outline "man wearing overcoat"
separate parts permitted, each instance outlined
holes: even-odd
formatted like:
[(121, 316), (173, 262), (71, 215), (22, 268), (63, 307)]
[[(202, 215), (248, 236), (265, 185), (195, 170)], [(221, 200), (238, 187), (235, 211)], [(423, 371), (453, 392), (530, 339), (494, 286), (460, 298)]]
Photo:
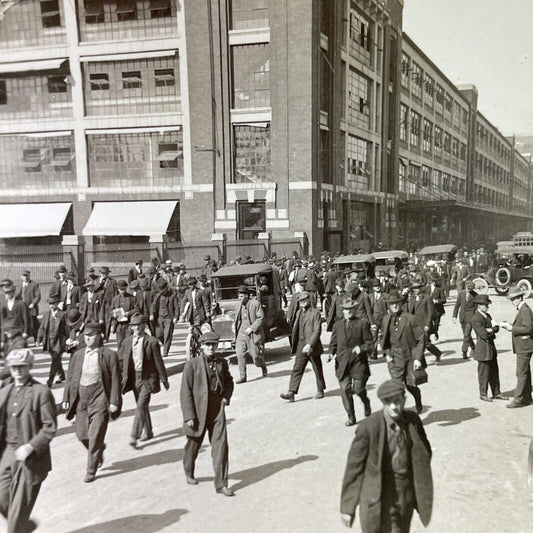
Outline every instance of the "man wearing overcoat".
[(473, 353), (475, 348), (475, 344), (472, 338), (472, 320), (477, 307), (474, 303), (474, 299), (477, 295), (477, 293), (474, 289), (474, 283), (471, 281), (465, 281), (465, 290), (459, 290), (453, 312), (453, 317), (454, 323), (458, 318), (463, 332), (462, 351), (463, 360), (468, 358), (468, 348), (470, 347)]
[(5, 284), (2, 288), (7, 301), (0, 303), (0, 347), (2, 347), (5, 355), (7, 354), (17, 338), (17, 342), (22, 340), (24, 345), (29, 335), (31, 328), (30, 318), (27, 306), (22, 299), (16, 297), (16, 286), (11, 282)]
[(36, 338), (39, 327), (39, 322), (38, 318), (39, 312), (39, 303), (41, 299), (41, 294), (39, 285), (29, 277), (31, 274), (29, 270), (23, 270), (22, 277), (21, 298), (27, 306), (29, 310), (30, 320), (30, 329), (29, 336)]
[[(118, 294), (113, 297), (111, 305), (111, 331), (116, 334), (117, 347), (117, 351), (120, 351), (125, 338), (129, 335), (129, 321), (131, 317), (136, 311), (136, 304), (135, 299), (132, 294), (127, 291), (127, 282), (124, 280), (119, 280), (117, 283)], [(119, 310), (122, 309), (123, 313)]]

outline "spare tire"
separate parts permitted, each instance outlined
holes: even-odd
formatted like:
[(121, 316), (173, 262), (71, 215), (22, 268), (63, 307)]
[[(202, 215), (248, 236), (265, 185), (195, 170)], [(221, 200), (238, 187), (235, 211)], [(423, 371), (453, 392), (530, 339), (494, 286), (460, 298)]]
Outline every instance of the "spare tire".
[(511, 280), (511, 271), (506, 267), (501, 267), (496, 271), (495, 278), (496, 284), (500, 286), (505, 286), (510, 284)]

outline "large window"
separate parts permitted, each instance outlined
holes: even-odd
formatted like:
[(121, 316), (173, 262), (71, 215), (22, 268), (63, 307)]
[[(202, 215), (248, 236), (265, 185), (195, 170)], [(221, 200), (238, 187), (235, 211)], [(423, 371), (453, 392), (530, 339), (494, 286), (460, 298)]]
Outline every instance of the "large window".
[(256, 239), (259, 233), (262, 233), (266, 231), (266, 205), (264, 201), (258, 201), (254, 202), (237, 202), (237, 214), (238, 236), (239, 240), (247, 240)]
[(412, 61), (412, 93), (416, 98), (422, 99), (423, 75), (422, 70), (419, 65)]
[(448, 132), (444, 132), (444, 151), (449, 154), (450, 152), (451, 154), (451, 136)]
[(417, 194), (420, 182), (420, 178), (421, 170), (419, 166), (410, 163), (409, 170), (408, 191), (411, 196)]
[(401, 71), (401, 85), (408, 90), (409, 84), (410, 58), (407, 54), (403, 53), (402, 52)]
[(399, 124), (400, 132), (400, 140), (407, 142), (408, 126), (408, 116), (409, 110), (404, 104), (400, 104), (400, 126)]
[(433, 126), (431, 122), (424, 118), (423, 135), (423, 151), (430, 152), (432, 148)]
[(420, 139), (421, 119), (421, 115), (412, 110), (411, 109), (410, 132), (410, 145), (414, 147), (420, 147)]
[(371, 173), (371, 144), (364, 140), (349, 134), (347, 140), (347, 145), (346, 149), (347, 155), (347, 179), (357, 187), (368, 189)]
[(84, 64), (84, 78), (86, 106), (87, 115), (145, 114), (150, 113), (176, 113), (181, 111), (179, 67), (179, 58), (174, 56), (160, 58), (102, 62), (89, 62)]
[(268, 44), (253, 44), (255, 45), (232, 46), (233, 80), (233, 108), (249, 108), (266, 107), (270, 106), (270, 69), (269, 48)]
[(237, 183), (260, 183), (266, 181), (272, 181), (271, 170), (270, 129), (270, 125), (234, 125), (234, 150), (235, 172), (234, 181)]
[(233, 30), (269, 27), (269, 16), (268, 14), (269, 0), (230, 0), (231, 8), (231, 26)]
[(88, 144), (89, 177), (91, 186), (111, 187), (124, 186), (167, 186), (183, 184), (183, 147), (182, 132), (177, 130), (161, 133), (157, 132), (113, 134), (92, 134), (87, 136)]
[(435, 155), (439, 156), (443, 156), (442, 155), (443, 131), (441, 127), (435, 126), (434, 131), (434, 149)]
[(406, 191), (406, 183), (407, 179), (406, 176), (407, 170), (407, 166), (400, 158), (399, 169), (399, 191), (403, 193), (407, 192)]
[(350, 26), (350, 36), (349, 49), (351, 54), (368, 64), (370, 63), (371, 40), (370, 35), (370, 22), (355, 9), (355, 4), (352, 3), (350, 9), (350, 18), (349, 22)]
[(372, 237), (370, 231), (372, 216), (372, 205), (367, 203), (352, 200), (349, 203), (348, 224), (348, 228), (351, 240), (359, 241), (362, 240), (367, 240)]
[(436, 86), (435, 97), (435, 109), (437, 113), (443, 114), (443, 110), (444, 98), (445, 92), (442, 86), (438, 85)]
[(424, 76), (424, 103), (429, 106), (433, 107), (435, 84), (434, 80), (426, 73)]
[(369, 80), (350, 67), (348, 82), (348, 119), (349, 123), (353, 124), (366, 129), (370, 129), (370, 101)]

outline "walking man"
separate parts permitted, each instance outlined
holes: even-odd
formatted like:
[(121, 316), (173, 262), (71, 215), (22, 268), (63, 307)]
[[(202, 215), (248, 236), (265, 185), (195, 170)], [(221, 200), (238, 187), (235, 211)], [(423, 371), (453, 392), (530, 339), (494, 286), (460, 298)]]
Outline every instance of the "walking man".
[(135, 262), (135, 266), (129, 270), (128, 275), (128, 284), (132, 285), (131, 284), (132, 281), (137, 280), (139, 276), (143, 274), (143, 259), (139, 259)]
[(153, 297), (150, 314), (150, 319), (156, 326), (156, 335), (158, 339), (162, 344), (164, 349), (163, 357), (168, 356), (172, 342), (172, 338), (174, 330), (174, 321), (179, 315), (179, 310), (174, 290), (170, 287), (168, 283), (164, 278), (159, 278), (157, 284), (159, 291)]
[(91, 323), (86, 325), (84, 332), (84, 338), (86, 347), (78, 350), (73, 354), (69, 366), (67, 380), (64, 391), (63, 404), (67, 420), (71, 420), (75, 417), (76, 436), (88, 450), (87, 469), (84, 481), (88, 483), (96, 480), (96, 471), (103, 463), (103, 455), (105, 447), (105, 438), (110, 415), (113, 419), (119, 416), (122, 404), (121, 387), (121, 378), (118, 358), (116, 353), (102, 346), (102, 335), (99, 323)]
[(475, 344), (472, 338), (472, 321), (476, 308), (476, 304), (473, 302), (478, 293), (474, 289), (474, 283), (471, 281), (466, 281), (464, 290), (459, 290), (453, 312), (453, 319), (455, 323), (458, 317), (463, 332), (462, 353), (463, 359), (468, 359), (468, 348), (470, 348), (473, 354), (475, 348)]
[(366, 389), (366, 384), (370, 375), (370, 370), (368, 362), (368, 356), (372, 349), (373, 339), (368, 321), (361, 319), (356, 319), (354, 310), (356, 303), (349, 296), (343, 300), (341, 305), (345, 317), (334, 324), (329, 346), (330, 354), (328, 361), (335, 355), (335, 369), (340, 388), (343, 405), (348, 416), (345, 426), (352, 426), (356, 424), (353, 394), (357, 394), (363, 403), (366, 417), (370, 416), (371, 408)]
[(198, 485), (195, 475), (195, 462), (206, 433), (208, 431), (212, 452), (212, 458), (215, 477), (214, 481), (216, 492), (228, 496), (233, 496), (234, 492), (228, 485), (228, 457), (229, 453), (226, 426), (225, 408), (230, 402), (234, 387), (233, 380), (226, 360), (216, 355), (219, 338), (214, 332), (206, 332), (200, 338), (202, 356), (187, 361), (184, 368), (180, 394), (180, 401), (187, 440), (185, 447), (183, 465), (188, 485)]
[(35, 523), (29, 519), (42, 483), (51, 469), (50, 443), (57, 430), (55, 402), (50, 390), (31, 377), (34, 358), (30, 349), (15, 349), (8, 354), (6, 362), (12, 377), (0, 382), (0, 513), (7, 519), (7, 533), (20, 533), (35, 530)]
[(293, 323), (292, 330), (291, 353), (296, 355), (288, 392), (279, 394), (281, 398), (293, 403), (296, 394), (298, 393), (300, 384), (307, 364), (310, 360), (316, 378), (317, 392), (314, 398), (319, 399), (324, 398), (324, 391), (326, 387), (321, 358), (323, 351), (323, 347), (320, 339), (321, 329), (321, 317), (320, 312), (317, 308), (313, 308), (310, 303), (310, 295), (305, 290), (292, 296), (298, 298), (299, 309), (296, 313)]
[(106, 309), (101, 300), (100, 294), (95, 292), (95, 286), (94, 282), (90, 281), (84, 284), (85, 292), (82, 297), (80, 305), (80, 311), (83, 323), (87, 324), (95, 322), (100, 324), (102, 332), (103, 332), (105, 324), (105, 317)]
[(373, 337), (373, 342), (372, 351), (370, 357), (373, 359), (377, 359), (378, 355), (378, 345), (381, 345), (381, 329), (384, 316), (387, 314), (386, 296), (383, 294), (382, 285), (379, 281), (374, 279), (372, 285), (373, 292), (369, 295), (369, 299), (373, 322), (374, 327), (371, 329)]
[(238, 362), (240, 377), (236, 382), (238, 384), (245, 383), (247, 378), (245, 354), (248, 353), (252, 358), (255, 366), (261, 368), (263, 377), (267, 376), (267, 368), (262, 353), (264, 345), (264, 338), (263, 325), (264, 315), (262, 307), (259, 301), (250, 297), (250, 288), (244, 284), (238, 287), (238, 295), (240, 302), (236, 310), (234, 327), (235, 333), (235, 348)]
[(22, 299), (29, 309), (30, 321), (30, 327), (29, 336), (34, 338), (35, 341), (36, 339), (39, 328), (39, 322), (38, 318), (39, 312), (39, 307), (38, 305), (41, 299), (41, 294), (39, 285), (30, 278), (31, 274), (29, 270), (24, 270), (22, 274), (22, 282), (21, 295)]
[(131, 319), (130, 326), (133, 333), (126, 338), (122, 345), (122, 393), (125, 394), (132, 389), (137, 403), (130, 442), (131, 446), (136, 449), (138, 440), (145, 441), (153, 438), (153, 431), (149, 408), (151, 395), (160, 392), (160, 382), (164, 384), (165, 390), (169, 389), (168, 377), (160, 352), (160, 345), (157, 339), (145, 333), (146, 317), (136, 313)]
[(342, 486), (340, 511), (343, 524), (347, 527), (352, 527), (357, 506), (360, 506), (359, 515), (363, 533), (409, 533), (413, 513), (416, 508), (424, 527), (429, 524), (432, 512), (433, 488), (431, 465), (432, 450), (419, 415), (405, 409), (405, 391), (403, 385), (395, 380), (385, 381), (378, 389), (377, 394), (384, 408), (360, 423), (349, 452)]
[(118, 293), (112, 300), (111, 307), (112, 311), (112, 321), (111, 332), (116, 333), (117, 347), (117, 351), (120, 352), (124, 340), (129, 333), (129, 321), (131, 316), (136, 312), (135, 299), (127, 290), (127, 283), (124, 279), (117, 282)]
[(6, 355), (12, 346), (20, 342), (25, 345), (30, 331), (30, 319), (27, 306), (22, 299), (16, 297), (16, 286), (11, 282), (5, 284), (2, 288), (7, 301), (0, 303), (0, 346)]

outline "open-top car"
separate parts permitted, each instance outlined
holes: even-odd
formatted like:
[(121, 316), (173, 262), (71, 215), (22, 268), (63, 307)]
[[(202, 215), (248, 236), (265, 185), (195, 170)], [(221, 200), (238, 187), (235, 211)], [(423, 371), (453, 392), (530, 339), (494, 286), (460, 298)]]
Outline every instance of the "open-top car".
[(213, 330), (220, 336), (220, 346), (222, 350), (232, 350), (234, 346), (234, 324), (236, 310), (239, 304), (238, 288), (241, 284), (249, 287), (252, 298), (257, 298), (261, 303), (264, 314), (263, 328), (266, 342), (271, 341), (288, 333), (288, 327), (283, 309), (281, 307), (281, 293), (278, 269), (267, 263), (225, 266), (213, 273), (211, 282), (212, 298), (215, 312), (212, 321)]
[(374, 255), (370, 254), (357, 254), (353, 255), (343, 255), (336, 258), (333, 262), (335, 269), (339, 272), (363, 272), (366, 276), (366, 278), (374, 278), (374, 273), (376, 260)]

